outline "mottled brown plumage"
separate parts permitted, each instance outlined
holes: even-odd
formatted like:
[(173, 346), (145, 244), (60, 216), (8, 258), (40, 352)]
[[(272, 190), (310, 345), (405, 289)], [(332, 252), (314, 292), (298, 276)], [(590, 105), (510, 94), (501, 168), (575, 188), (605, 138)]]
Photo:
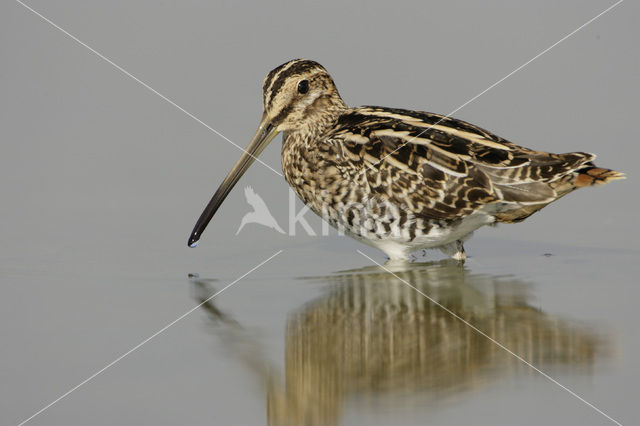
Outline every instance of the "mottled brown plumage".
[(595, 167), (593, 154), (579, 152), (555, 154), (520, 147), (488, 131), (463, 121), (437, 114), (408, 110), (370, 106), (350, 108), (343, 102), (331, 77), (320, 64), (308, 60), (292, 60), (269, 72), (263, 84), (264, 115), (258, 132), (250, 144), (249, 150), (239, 161), (212, 200), (194, 229), (190, 243), (197, 242), (202, 231), (230, 189), (254, 158), (278, 132), (283, 132), (282, 165), (286, 180), (302, 200), (332, 225), (343, 229), (351, 236), (383, 250), (391, 259), (404, 258), (417, 249), (437, 247), (459, 259), (465, 258), (462, 243), (477, 227), (497, 222), (513, 223), (523, 220), (546, 205), (579, 187), (605, 183), (623, 177), (622, 173)]

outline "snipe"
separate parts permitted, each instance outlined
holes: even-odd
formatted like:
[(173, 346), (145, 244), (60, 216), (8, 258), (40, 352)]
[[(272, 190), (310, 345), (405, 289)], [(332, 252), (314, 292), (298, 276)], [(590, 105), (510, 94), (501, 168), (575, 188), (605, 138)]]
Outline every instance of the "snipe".
[(321, 65), (314, 61), (298, 59), (287, 62), (271, 71), (263, 82), (263, 116), (257, 131), (246, 150), (223, 181), (197, 222), (189, 239), (188, 246), (196, 246), (207, 225), (232, 188), (254, 160), (278, 133), (283, 132), (282, 163), (285, 178), (304, 203), (333, 226), (343, 228), (348, 235), (382, 250), (392, 259), (406, 259), (415, 249), (438, 248), (458, 259), (466, 258), (462, 243), (479, 227), (497, 222), (510, 223), (522, 221), (551, 202), (580, 187), (602, 184), (625, 176), (621, 173), (593, 165), (595, 155), (581, 152), (554, 154), (520, 147), (472, 124), (442, 115), (417, 111), (371, 106), (350, 108), (342, 100), (331, 77)]

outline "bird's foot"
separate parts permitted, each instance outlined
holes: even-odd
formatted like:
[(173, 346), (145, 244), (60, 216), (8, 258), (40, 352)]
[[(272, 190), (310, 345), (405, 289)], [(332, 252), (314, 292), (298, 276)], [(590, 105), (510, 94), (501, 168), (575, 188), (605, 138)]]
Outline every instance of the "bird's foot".
[(466, 260), (466, 254), (463, 252), (457, 252), (451, 256), (454, 260), (462, 261)]
[(451, 257), (456, 260), (460, 261), (464, 261), (467, 257), (463, 245), (462, 241), (458, 240), (457, 242), (456, 240), (456, 251)]

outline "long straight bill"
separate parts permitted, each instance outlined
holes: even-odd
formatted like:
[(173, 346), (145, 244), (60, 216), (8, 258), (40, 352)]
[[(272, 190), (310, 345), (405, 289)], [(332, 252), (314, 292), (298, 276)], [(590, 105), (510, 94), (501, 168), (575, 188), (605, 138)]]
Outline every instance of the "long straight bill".
[(231, 190), (234, 186), (257, 157), (278, 133), (265, 114), (264, 113), (258, 129), (247, 147), (215, 193), (197, 221), (189, 238), (188, 243), (189, 247), (196, 247), (205, 229), (212, 218)]

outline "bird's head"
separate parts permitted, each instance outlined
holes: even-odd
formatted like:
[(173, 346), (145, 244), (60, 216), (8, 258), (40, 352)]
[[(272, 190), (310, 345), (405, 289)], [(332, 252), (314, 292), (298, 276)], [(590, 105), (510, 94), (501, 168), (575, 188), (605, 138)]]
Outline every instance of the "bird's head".
[(334, 113), (344, 109), (345, 105), (340, 96), (333, 80), (324, 67), (315, 61), (301, 59), (297, 59), (285, 63), (271, 71), (265, 78), (263, 84), (263, 96), (264, 118), (273, 125), (277, 132), (303, 130), (307, 127), (320, 124), (332, 119)]
[(331, 77), (321, 65), (311, 60), (295, 59), (281, 65), (268, 73), (263, 83), (263, 116), (256, 132), (248, 146), (224, 180), (199, 218), (187, 243), (193, 247), (197, 244), (205, 228), (230, 191), (247, 169), (279, 132), (314, 131), (331, 123), (338, 114), (347, 108), (341, 98)]

